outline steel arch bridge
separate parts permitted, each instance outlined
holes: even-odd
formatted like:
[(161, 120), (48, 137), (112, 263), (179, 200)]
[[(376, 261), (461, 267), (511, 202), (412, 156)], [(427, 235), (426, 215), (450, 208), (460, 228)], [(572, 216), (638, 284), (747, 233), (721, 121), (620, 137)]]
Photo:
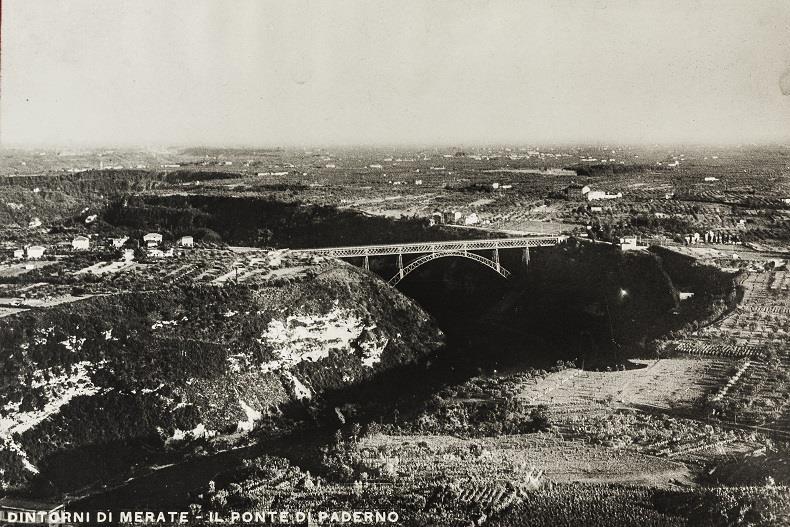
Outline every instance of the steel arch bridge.
[[(567, 236), (531, 236), (528, 237), (446, 241), (435, 242), (337, 247), (296, 250), (299, 252), (339, 258), (362, 257), (364, 268), (369, 270), (369, 257), (378, 256), (397, 255), (398, 272), (387, 282), (394, 287), (406, 276), (424, 264), (439, 258), (448, 257), (458, 257), (470, 259), (492, 269), (505, 278), (509, 278), (512, 274), (499, 263), (499, 249), (523, 249), (525, 262), (529, 263), (529, 247), (555, 246), (567, 240)], [(403, 259), (404, 254), (422, 254), (404, 267)], [(489, 259), (474, 252), (473, 251), (493, 250), (493, 258)]]
[(388, 285), (395, 286), (404, 278), (419, 267), (428, 262), (439, 258), (448, 257), (460, 257), (470, 259), (478, 262), (492, 269), (506, 279), (512, 276), (510, 272), (498, 263), (498, 258), (494, 260), (489, 259), (475, 253), (453, 251), (449, 252), (442, 252), (430, 253), (420, 257), (410, 263), (406, 266), (399, 269), (399, 272), (388, 281)]

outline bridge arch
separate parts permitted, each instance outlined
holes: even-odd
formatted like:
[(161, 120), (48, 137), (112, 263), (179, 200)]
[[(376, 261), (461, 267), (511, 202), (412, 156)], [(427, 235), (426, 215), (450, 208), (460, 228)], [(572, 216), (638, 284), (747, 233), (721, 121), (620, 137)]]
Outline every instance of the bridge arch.
[(473, 260), (492, 269), (505, 278), (509, 278), (512, 273), (496, 262), (487, 258), (474, 253), (461, 251), (443, 251), (441, 252), (436, 252), (424, 255), (411, 262), (402, 269), (388, 281), (389, 285), (394, 286), (409, 274), (426, 263), (439, 258), (450, 257), (460, 257)]

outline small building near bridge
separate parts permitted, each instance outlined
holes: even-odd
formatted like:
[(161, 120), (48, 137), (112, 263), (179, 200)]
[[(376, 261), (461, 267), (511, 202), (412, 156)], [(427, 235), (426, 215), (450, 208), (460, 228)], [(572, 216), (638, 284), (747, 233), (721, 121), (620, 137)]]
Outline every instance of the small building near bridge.
[(85, 236), (77, 236), (73, 238), (71, 243), (73, 250), (89, 250), (90, 244), (89, 238)]
[(128, 236), (124, 236), (120, 237), (110, 238), (112, 246), (116, 248), (122, 248), (128, 239), (129, 239)]
[(32, 245), (27, 247), (26, 251), (28, 259), (37, 259), (42, 258), (46, 250), (45, 247), (37, 245)]
[(471, 213), (464, 218), (464, 224), (467, 225), (475, 225), (479, 223), (480, 223), (480, 221), (479, 216), (475, 213)]
[(635, 236), (626, 236), (619, 239), (619, 246), (622, 251), (626, 251), (637, 250), (641, 248), (638, 244), (638, 238)]
[(143, 236), (143, 240), (146, 247), (154, 247), (159, 246), (162, 242), (163, 238), (161, 234), (157, 233), (148, 233)]

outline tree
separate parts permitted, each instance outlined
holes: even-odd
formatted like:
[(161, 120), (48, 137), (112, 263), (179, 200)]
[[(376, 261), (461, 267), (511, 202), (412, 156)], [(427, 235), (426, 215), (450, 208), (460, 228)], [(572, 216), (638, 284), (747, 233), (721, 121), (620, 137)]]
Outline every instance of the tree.
[(548, 429), (551, 425), (548, 406), (544, 405), (539, 405), (533, 409), (530, 414), (535, 431), (543, 431)]
[(203, 227), (205, 228), (200, 228), (195, 231), (194, 238), (204, 243), (222, 243), (222, 237), (215, 231), (211, 229)]
[(362, 429), (361, 425), (357, 422), (356, 422), (352, 424), (351, 431), (352, 441), (357, 442), (360, 438), (362, 434)]
[(256, 235), (255, 244), (257, 246), (265, 246), (270, 244), (274, 236), (274, 234), (270, 229), (266, 228), (259, 228)]

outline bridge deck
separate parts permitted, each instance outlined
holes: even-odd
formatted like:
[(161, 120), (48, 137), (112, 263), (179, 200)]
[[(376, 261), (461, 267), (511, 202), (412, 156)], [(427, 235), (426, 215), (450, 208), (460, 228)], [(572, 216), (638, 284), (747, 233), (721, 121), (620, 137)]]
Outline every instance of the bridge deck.
[(517, 248), (554, 246), (566, 240), (568, 236), (532, 236), (526, 237), (490, 239), (444, 241), (413, 243), (336, 247), (309, 249), (300, 249), (295, 251), (319, 255), (341, 257), (388, 255), (424, 253), (468, 251)]

